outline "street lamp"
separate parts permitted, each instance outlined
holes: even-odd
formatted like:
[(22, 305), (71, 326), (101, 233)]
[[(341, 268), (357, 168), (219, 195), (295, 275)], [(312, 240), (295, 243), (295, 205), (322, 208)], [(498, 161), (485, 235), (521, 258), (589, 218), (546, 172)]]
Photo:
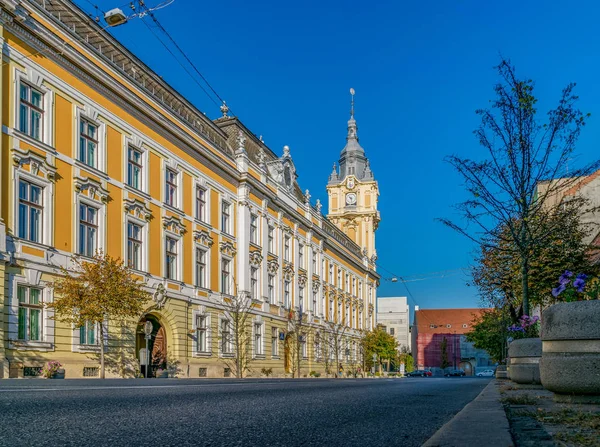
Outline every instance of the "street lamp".
[(148, 376), (149, 356), (149, 352), (148, 347), (151, 336), (153, 329), (153, 325), (151, 321), (147, 320), (144, 325), (144, 329), (146, 344), (145, 368), (145, 378), (149, 377)]

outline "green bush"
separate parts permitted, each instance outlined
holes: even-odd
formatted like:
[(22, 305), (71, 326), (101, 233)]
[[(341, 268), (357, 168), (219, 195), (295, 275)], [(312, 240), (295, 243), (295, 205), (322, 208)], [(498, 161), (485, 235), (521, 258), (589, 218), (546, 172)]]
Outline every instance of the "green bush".
[(321, 376), (322, 375), (318, 372), (314, 371), (310, 371), (309, 375), (310, 377), (314, 377), (317, 378)]

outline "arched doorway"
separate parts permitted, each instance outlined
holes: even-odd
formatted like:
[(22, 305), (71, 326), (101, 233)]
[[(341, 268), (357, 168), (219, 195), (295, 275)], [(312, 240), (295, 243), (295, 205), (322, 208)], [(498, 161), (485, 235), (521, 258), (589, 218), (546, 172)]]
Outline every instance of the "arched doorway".
[[(165, 327), (157, 316), (151, 314), (147, 314), (142, 318), (138, 324), (138, 328), (136, 332), (136, 351), (138, 360), (140, 363), (140, 372), (145, 376), (146, 365), (142, 363), (145, 358), (146, 347), (149, 356), (148, 361), (148, 372), (147, 377), (156, 377), (156, 371), (160, 369), (166, 371), (167, 367), (167, 339)], [(144, 330), (144, 326), (147, 321), (151, 322), (153, 328), (147, 347)]]
[(473, 374), (473, 369), (472, 365), (470, 361), (463, 361), (459, 363), (459, 368), (465, 371), (465, 375), (468, 376), (472, 376)]

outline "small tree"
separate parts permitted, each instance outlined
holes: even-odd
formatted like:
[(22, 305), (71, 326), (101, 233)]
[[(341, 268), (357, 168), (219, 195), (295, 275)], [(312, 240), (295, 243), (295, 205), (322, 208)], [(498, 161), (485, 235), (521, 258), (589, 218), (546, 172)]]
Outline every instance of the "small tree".
[(450, 364), (448, 360), (447, 345), (447, 340), (445, 336), (442, 341), (440, 346), (441, 348), (441, 368), (444, 369), (450, 366)]
[(307, 320), (307, 315), (303, 313), (301, 306), (297, 311), (290, 310), (288, 314), (288, 333), (291, 352), (291, 364), (292, 376), (301, 377), (301, 369), (303, 357), (303, 349), (308, 349), (308, 342), (313, 332), (313, 326), (310, 325)]
[(91, 261), (83, 261), (77, 258), (73, 258), (74, 270), (61, 269), (62, 276), (54, 282), (55, 300), (47, 305), (55, 311), (58, 320), (80, 327), (86, 324), (98, 327), (100, 341), (100, 377), (105, 378), (104, 338), (108, 336), (105, 325), (109, 322), (114, 322), (124, 327), (133, 318), (139, 317), (143, 310), (143, 306), (149, 298), (149, 294), (144, 290), (142, 283), (131, 275), (131, 271), (120, 259), (98, 252)]
[(467, 341), (472, 342), (475, 348), (482, 349), (486, 351), (494, 360), (500, 363), (504, 363), (506, 359), (507, 349), (508, 328), (513, 320), (509, 314), (509, 311), (505, 308), (496, 308), (484, 312), (480, 317), (473, 321), (471, 329), (466, 335)]
[[(529, 278), (532, 258), (535, 248), (547, 244), (548, 232), (539, 229), (548, 228), (546, 217), (561, 206), (561, 194), (580, 182), (582, 178), (597, 170), (600, 164), (595, 162), (578, 169), (568, 169), (578, 138), (588, 116), (576, 108), (577, 97), (574, 93), (574, 84), (569, 84), (563, 91), (556, 108), (547, 113), (545, 123), (538, 118), (536, 106), (537, 100), (533, 94), (534, 84), (532, 80), (519, 79), (509, 61), (502, 59), (497, 68), (501, 80), (495, 87), (496, 99), (491, 102), (491, 108), (476, 111), (481, 117), (481, 125), (474, 133), (487, 155), (488, 160), (478, 161), (452, 156), (447, 160), (462, 176), (468, 195), (467, 200), (456, 206), (466, 222), (458, 223), (443, 218), (442, 222), (484, 247), (503, 249), (502, 244), (498, 244), (498, 237), (517, 253), (519, 262), (518, 278), (521, 282), (520, 297), (524, 314), (529, 314)], [(498, 233), (497, 228), (505, 228), (506, 232)]]
[(326, 336), (325, 340), (328, 345), (327, 349), (330, 355), (332, 354), (335, 359), (335, 366), (333, 373), (337, 376), (338, 369), (341, 364), (340, 358), (343, 347), (343, 343), (348, 327), (343, 323), (325, 322), (325, 328)]
[(387, 332), (382, 325), (378, 325), (374, 330), (366, 333), (364, 339), (365, 353), (367, 356), (376, 354), (379, 362), (380, 370), (384, 360), (388, 362), (396, 358), (398, 342), (395, 337), (388, 333)]
[(252, 308), (253, 302), (249, 294), (245, 292), (240, 292), (233, 296), (223, 298), (224, 315), (231, 326), (231, 330), (226, 332), (221, 331), (220, 336), (222, 342), (232, 347), (233, 355), (232, 360), (225, 360), (226, 365), (232, 370), (237, 378), (243, 378), (246, 372), (250, 371), (252, 336), (251, 320), (252, 316)]

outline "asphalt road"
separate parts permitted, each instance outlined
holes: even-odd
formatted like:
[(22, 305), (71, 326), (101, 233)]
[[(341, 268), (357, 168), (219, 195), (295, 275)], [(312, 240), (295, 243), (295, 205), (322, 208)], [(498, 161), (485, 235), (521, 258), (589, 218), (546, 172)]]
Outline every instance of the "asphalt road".
[(120, 380), (0, 380), (0, 446), (221, 446), (419, 446), (477, 395), (488, 383), (490, 379), (474, 378), (406, 378), (402, 379), (316, 379), (180, 380), (174, 379)]

